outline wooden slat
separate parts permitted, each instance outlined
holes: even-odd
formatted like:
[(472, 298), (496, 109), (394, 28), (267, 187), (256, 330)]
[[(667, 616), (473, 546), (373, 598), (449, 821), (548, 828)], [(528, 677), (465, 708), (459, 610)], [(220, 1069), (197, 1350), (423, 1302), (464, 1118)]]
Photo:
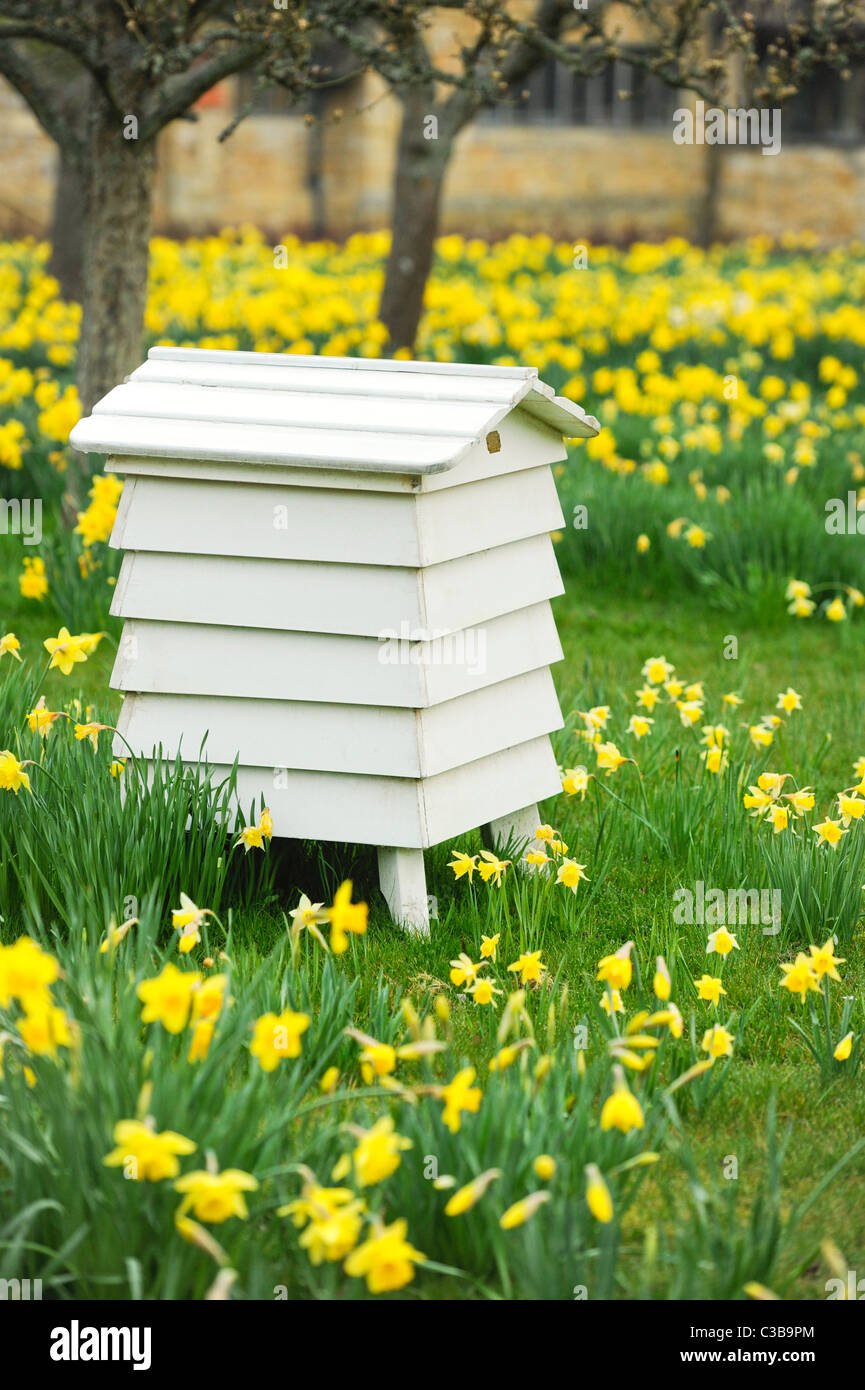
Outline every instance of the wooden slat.
[[(129, 417), (145, 422), (151, 420), (226, 425), (289, 427), (296, 431), (315, 430), (330, 436), (333, 431), (350, 431), (355, 435), (395, 434), (412, 437), (454, 438), (459, 442), (495, 427), (510, 408), (508, 404), (494, 405), (489, 402), (426, 400), (408, 393), (398, 396), (341, 393), (335, 380), (330, 393), (246, 389), (238, 385), (230, 390), (210, 386), (132, 381), (114, 388), (94, 408), (94, 416)], [(346, 454), (353, 455), (356, 440), (344, 440)]]
[[(181, 362), (190, 366), (204, 361), (225, 363), (233, 367), (254, 366), (275, 366), (289, 369), (299, 366), (308, 366), (335, 372), (385, 374), (433, 374), (440, 377), (470, 377), (521, 381), (537, 379), (537, 369), (532, 367), (438, 362), (425, 361), (268, 353), (238, 350), (184, 348), (169, 346), (156, 346), (149, 349), (148, 360)], [(370, 389), (375, 389), (371, 379)]]
[[(334, 370), (320, 356), (304, 359), (305, 364), (297, 365), (294, 355), (285, 355), (276, 366), (261, 362), (269, 354), (252, 354), (254, 360), (239, 370), (236, 364), (214, 360), (216, 354), (208, 352), (204, 360), (178, 361), (152, 355), (128, 378), (132, 382), (159, 382), (228, 388), (242, 384), (249, 389), (286, 392), (327, 393), (334, 391)], [(340, 370), (339, 374), (339, 392), (369, 397), (374, 389), (375, 398), (407, 395), (432, 401), (472, 401), (508, 406), (513, 404), (523, 378), (446, 374), (434, 371), (420, 370), (412, 372), (378, 372), (373, 378), (367, 371)], [(417, 363), (420, 369), (428, 364)]]
[(543, 667), (442, 704), (435, 705), (419, 713), (421, 759), (421, 775), (427, 778), (501, 751), (515, 744), (537, 739), (563, 727), (563, 721), (550, 670)]
[(515, 746), (421, 782), (425, 848), (474, 829), (523, 806), (560, 794), (561, 782), (549, 738), (545, 736)]
[(116, 548), (195, 554), (409, 566), (431, 565), (554, 529), (564, 522), (550, 470), (544, 466), (418, 496), (319, 489), (291, 489), (138, 477), (128, 499), (124, 494), (110, 542)]
[(562, 727), (562, 720), (550, 672), (545, 667), (421, 711), (366, 706), (132, 693), (123, 701), (114, 748), (123, 757), (129, 744), (138, 755), (149, 756), (159, 745), (172, 759), (180, 752), (187, 760), (196, 761), (202, 746), (209, 761), (230, 765), (236, 756), (244, 766), (266, 766), (399, 777), (428, 777)]
[(110, 609), (115, 616), (207, 625), (236, 626), (375, 637), (386, 630), (443, 634), (473, 625), (564, 592), (549, 535), (544, 534), (419, 570), (407, 568), (126, 551)]
[(540, 534), (438, 564), (430, 565), (419, 572), (423, 598), (421, 626), (431, 631), (448, 632), (467, 627), (561, 594), (564, 589), (549, 532)]
[[(432, 644), (384, 644), (372, 638), (129, 620), (125, 625), (111, 679), (112, 687), (124, 691), (214, 695), (267, 699), (399, 706), (421, 709), (560, 660), (562, 653), (549, 604), (544, 601)], [(425, 646), (430, 665), (419, 661)]]
[(425, 566), (559, 528), (564, 521), (553, 477), (548, 467), (542, 467), (419, 496), (417, 500), (421, 565)]
[(321, 467), (309, 468), (273, 464), (235, 463), (201, 459), (149, 458), (137, 455), (120, 455), (109, 460), (105, 471), (129, 476), (146, 475), (198, 479), (205, 481), (240, 482), (347, 490), (386, 491), (409, 493), (439, 490), (486, 478), (562, 461), (568, 457), (560, 435), (519, 409), (513, 412), (497, 426), (501, 446), (499, 452), (491, 453), (484, 440), (472, 446), (460, 462), (448, 470), (421, 475), (359, 471)]
[(299, 428), (247, 423), (228, 424), (195, 420), (129, 417), (96, 413), (80, 421), (70, 434), (70, 444), (80, 451), (119, 455), (127, 453), (156, 457), (203, 458), (239, 463), (295, 463), (312, 468), (320, 464), (332, 468), (424, 474), (451, 467), (460, 460), (475, 441), (471, 437), (395, 434), (314, 428)]
[[(281, 769), (275, 774), (272, 767), (238, 769), (238, 801), (245, 817), (254, 802), (256, 815), (262, 799), (272, 813), (275, 836), (422, 849), (464, 833), (508, 811), (556, 793), (561, 787), (548, 737), (526, 742), (424, 781), (409, 779)], [(229, 767), (215, 764), (209, 772), (215, 782), (227, 779)]]
[(187, 761), (197, 761), (204, 739), (204, 756), (212, 762), (230, 765), (237, 756), (242, 765), (411, 777), (421, 776), (416, 713), (412, 710), (345, 704), (227, 698), (199, 695), (131, 694), (124, 699), (117, 727), (123, 739), (115, 738), (114, 750), (123, 757), (124, 740), (138, 754), (148, 758), (158, 746), (172, 759), (180, 752)]
[(532, 394), (524, 399), (520, 408), (557, 431), (565, 437), (578, 438), (589, 438), (599, 434), (601, 426), (597, 419), (587, 414), (566, 398), (557, 396), (550, 400)]

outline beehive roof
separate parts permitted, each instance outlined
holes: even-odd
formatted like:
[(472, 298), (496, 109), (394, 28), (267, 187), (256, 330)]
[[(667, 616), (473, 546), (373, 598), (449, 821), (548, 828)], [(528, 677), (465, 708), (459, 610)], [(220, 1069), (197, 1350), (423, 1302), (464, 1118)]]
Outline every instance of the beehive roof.
[(599, 422), (541, 381), (534, 368), (158, 347), (150, 349), (147, 361), (94, 406), (93, 413), (75, 426), (69, 440), (77, 450), (115, 455), (277, 464), (430, 475), (451, 468), (516, 408), (567, 437), (589, 438), (599, 432)]

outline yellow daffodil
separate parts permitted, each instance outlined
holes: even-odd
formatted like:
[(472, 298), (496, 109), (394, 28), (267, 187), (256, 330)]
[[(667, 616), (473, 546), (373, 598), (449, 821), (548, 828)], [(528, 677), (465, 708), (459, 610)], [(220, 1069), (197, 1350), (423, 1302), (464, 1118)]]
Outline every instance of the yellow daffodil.
[(485, 1171), (472, 1181), (455, 1191), (448, 1201), (444, 1209), (446, 1216), (453, 1217), (465, 1214), (479, 1201), (491, 1184), (501, 1176), (501, 1170), (494, 1168)]
[(801, 696), (790, 687), (788, 686), (785, 692), (779, 693), (776, 708), (783, 711), (788, 714), (802, 709)]
[(507, 966), (508, 972), (520, 974), (520, 981), (522, 985), (539, 980), (544, 967), (540, 960), (542, 952), (540, 950), (533, 952), (523, 952), (516, 961)]
[(250, 1048), (251, 1055), (256, 1058), (264, 1072), (272, 1072), (285, 1058), (298, 1058), (301, 1054), (301, 1036), (309, 1027), (311, 1020), (308, 1014), (286, 1009), (278, 1015), (272, 1012), (262, 1015), (253, 1026), (253, 1038)]
[(579, 883), (589, 878), (585, 872), (586, 866), (564, 856), (559, 866), (557, 872), (556, 882), (576, 893)]
[(0, 755), (0, 789), (13, 792), (17, 796), (20, 788), (30, 791), (30, 776), (23, 769), (29, 765), (28, 761), (19, 761), (10, 750), (1, 750)]
[(138, 987), (138, 995), (143, 1004), (142, 1021), (146, 1023), (159, 1022), (169, 1033), (178, 1034), (187, 1026), (194, 992), (201, 982), (202, 976), (197, 972), (179, 970), (170, 961), (163, 968), (159, 976), (142, 981)]
[(494, 882), (496, 886), (501, 886), (502, 875), (510, 864), (511, 860), (500, 860), (493, 852), (484, 850), (480, 854), (481, 861), (478, 865), (478, 873), (484, 882)]
[(352, 886), (351, 880), (345, 880), (335, 892), (333, 906), (326, 910), (326, 916), (330, 924), (330, 946), (334, 954), (343, 954), (348, 948), (348, 940), (349, 934), (363, 935), (367, 931), (368, 907), (366, 903), (351, 904)]
[(482, 1096), (481, 1090), (473, 1085), (476, 1073), (472, 1066), (458, 1072), (451, 1082), (441, 1088), (441, 1096), (444, 1101), (443, 1121), (451, 1133), (457, 1133), (461, 1127), (461, 1117), (463, 1112), (474, 1113), (478, 1111)]
[(174, 1182), (175, 1190), (184, 1196), (179, 1211), (181, 1217), (190, 1209), (198, 1220), (217, 1225), (233, 1217), (244, 1219), (249, 1215), (243, 1194), (257, 1190), (259, 1184), (253, 1176), (241, 1170), (229, 1169), (220, 1173), (202, 1170), (186, 1173)]
[(826, 843), (836, 850), (843, 835), (849, 833), (838, 821), (828, 818), (823, 822), (815, 825), (811, 828), (817, 836), (819, 843)]
[(622, 1068), (618, 1065), (613, 1068), (614, 1080), (614, 1090), (605, 1101), (601, 1111), (600, 1124), (602, 1130), (617, 1129), (626, 1134), (635, 1129), (642, 1129), (645, 1123), (641, 1105), (628, 1087)]
[(185, 1156), (195, 1152), (196, 1144), (181, 1134), (168, 1130), (157, 1133), (153, 1124), (136, 1120), (123, 1120), (115, 1124), (113, 1134), (115, 1147), (102, 1161), (108, 1167), (123, 1167), (125, 1177), (130, 1180), (156, 1182), (176, 1177), (179, 1172), (178, 1156)]
[(731, 1056), (733, 1051), (733, 1038), (731, 1033), (721, 1025), (716, 1025), (711, 1029), (707, 1030), (704, 1034), (702, 1042), (702, 1050), (708, 1053), (712, 1060), (726, 1056)]
[(834, 940), (831, 936), (821, 948), (811, 944), (809, 950), (811, 957), (811, 966), (818, 979), (822, 979), (824, 975), (837, 982), (841, 979), (836, 967), (845, 962), (845, 958), (839, 958), (834, 955)]
[(784, 977), (781, 982), (781, 987), (787, 989), (792, 993), (798, 994), (803, 1005), (808, 991), (820, 992), (820, 983), (812, 960), (802, 952), (798, 952), (794, 963), (782, 963), (781, 968)]
[[(387, 1178), (396, 1170), (401, 1161), (401, 1153), (412, 1147), (412, 1141), (395, 1131), (393, 1118), (388, 1115), (381, 1118), (368, 1130), (352, 1129), (359, 1141), (351, 1156), (351, 1161), (357, 1181), (362, 1187), (375, 1185)], [(345, 1174), (335, 1168), (333, 1177), (340, 1178)]]
[(471, 856), (465, 853), (457, 851), (453, 851), (453, 858), (448, 866), (454, 872), (455, 880), (465, 876), (471, 881), (477, 865), (477, 855)]
[(0, 659), (7, 653), (20, 663), (22, 659), (20, 655), (20, 641), (14, 632), (9, 631), (0, 638)]
[(345, 1271), (352, 1277), (364, 1277), (370, 1293), (393, 1292), (405, 1286), (414, 1278), (414, 1266), (427, 1258), (407, 1241), (407, 1222), (402, 1218), (385, 1227), (376, 1227), (373, 1235), (349, 1254), (344, 1264)]
[(709, 934), (705, 953), (714, 953), (724, 956), (739, 948), (736, 937), (729, 932), (726, 927), (721, 927)]
[(65, 626), (60, 628), (57, 638), (49, 638), (44, 640), (43, 645), (45, 649), (51, 656), (49, 669), (58, 668), (63, 675), (69, 675), (75, 664), (87, 661), (87, 656), (80, 637), (73, 637)]
[(551, 1199), (551, 1195), (548, 1191), (540, 1190), (529, 1194), (512, 1205), (504, 1212), (500, 1219), (499, 1224), (502, 1230), (510, 1230), (522, 1225), (532, 1218), (540, 1207)]
[(853, 1032), (848, 1032), (838, 1043), (833, 1052), (834, 1059), (840, 1062), (848, 1060), (851, 1054), (854, 1036)]
[(585, 1167), (586, 1185), (586, 1202), (593, 1217), (601, 1223), (606, 1224), (612, 1221), (614, 1213), (613, 1204), (609, 1189), (597, 1165), (590, 1164)]

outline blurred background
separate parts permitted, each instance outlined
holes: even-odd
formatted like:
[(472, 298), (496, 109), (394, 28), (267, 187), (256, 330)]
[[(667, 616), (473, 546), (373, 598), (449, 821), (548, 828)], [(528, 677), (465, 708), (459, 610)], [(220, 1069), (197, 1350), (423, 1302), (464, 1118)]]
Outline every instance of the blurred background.
[[(857, 58), (847, 76), (827, 62), (818, 63), (783, 107), (783, 158), (762, 157), (757, 147), (677, 146), (671, 139), (673, 110), (698, 98), (631, 64), (634, 57), (653, 52), (639, 16), (622, 7), (616, 21), (629, 42), (628, 56), (605, 60), (594, 75), (579, 74), (555, 57), (544, 56), (461, 133), (446, 173), (440, 230), (490, 238), (518, 231), (615, 241), (682, 235), (698, 241), (812, 230), (823, 240), (840, 241), (865, 234), (865, 65)], [(254, 72), (243, 72), (218, 83), (194, 104), (195, 121), (177, 120), (160, 133), (154, 196), (153, 229), (165, 235), (196, 235), (248, 222), (268, 233), (337, 238), (387, 225), (391, 214), (392, 186), (401, 112), (399, 98), (376, 71), (357, 72), (352, 53), (336, 44), (319, 43), (314, 59), (338, 81), (302, 98), (277, 86), (259, 87)], [(75, 181), (61, 182), (57, 150), (20, 94), (7, 81), (0, 83), (0, 233), (62, 239), (76, 236)], [(471, 22), (451, 9), (436, 9), (428, 37), (432, 54), (443, 59)], [(729, 59), (726, 97), (734, 108), (749, 98), (742, 59)], [(754, 47), (760, 58), (786, 31), (768, 12), (754, 28)], [(227, 140), (221, 133), (244, 111), (249, 112)]]
[[(826, 535), (826, 498), (865, 497), (865, 408), (859, 383), (865, 321), (865, 9), (859, 0), (468, 0), (431, 4), (421, 0), (135, 0), (0, 0), (0, 479), (5, 499), (42, 499), (45, 531), (38, 552), (24, 541), (4, 547), (0, 598), (47, 606), (89, 630), (104, 627), (117, 558), (107, 545), (121, 488), (68, 446), (69, 430), (157, 344), (281, 353), (412, 357), (528, 366), (603, 421), (603, 434), (587, 445), (574, 441), (559, 483), (565, 514), (588, 506), (591, 524), (557, 536), (562, 568), (643, 594), (695, 594), (714, 605), (784, 616), (783, 593), (791, 578), (822, 586), (799, 616), (857, 609), (863, 585), (857, 538)], [(722, 118), (723, 143), (709, 143), (711, 112)]]

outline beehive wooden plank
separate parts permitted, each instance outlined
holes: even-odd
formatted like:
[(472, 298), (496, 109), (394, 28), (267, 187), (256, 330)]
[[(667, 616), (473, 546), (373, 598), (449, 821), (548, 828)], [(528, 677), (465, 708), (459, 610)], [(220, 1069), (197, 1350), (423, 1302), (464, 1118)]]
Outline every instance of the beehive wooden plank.
[[(159, 382), (231, 388), (242, 382), (249, 389), (326, 394), (334, 390), (334, 369), (321, 356), (298, 358), (286, 354), (274, 364), (271, 354), (255, 353), (254, 360), (238, 369), (236, 362), (219, 360), (209, 351), (204, 358), (169, 359), (160, 350), (151, 352), (147, 361), (130, 374), (131, 382)], [(445, 373), (435, 369), (443, 364), (420, 364), (418, 372), (377, 371), (373, 377), (368, 370), (338, 369), (340, 392), (357, 394), (369, 399), (372, 385), (376, 396), (413, 396), (430, 400), (480, 401), (512, 406), (529, 369), (523, 369), (516, 375)], [(539, 393), (552, 395), (552, 389), (538, 382)]]
[(433, 705), (419, 713), (421, 760), (421, 776), (429, 777), (498, 752), (516, 743), (522, 743), (551, 733), (563, 727), (563, 721), (551, 673), (546, 666), (484, 688), (445, 703)]
[(186, 695), (131, 694), (123, 701), (114, 748), (118, 756), (125, 756), (130, 745), (139, 755), (148, 756), (160, 745), (167, 756), (196, 760), (203, 745), (208, 760), (230, 765), (237, 756), (242, 765), (360, 773), (399, 777), (427, 777), (562, 727), (562, 720), (550, 672), (544, 667), (420, 711), (348, 704), (273, 701)]
[(242, 765), (305, 770), (338, 771), (400, 777), (420, 777), (418, 722), (414, 710), (346, 704), (228, 698), (206, 695), (130, 694), (124, 699), (117, 726), (121, 738), (115, 737), (114, 751), (123, 757), (124, 739), (139, 755), (148, 756), (160, 746), (173, 759), (179, 752), (187, 760), (195, 762), (204, 743), (204, 756), (215, 763), (230, 765), (237, 756)]
[[(413, 779), (367, 776), (316, 771), (282, 770), (275, 780), (272, 767), (258, 768), (239, 768), (237, 778), (237, 801), (245, 815), (253, 804), (260, 807), (262, 796), (273, 817), (274, 835), (280, 837), (412, 848), (428, 848), (420, 805), (420, 782)], [(213, 777), (220, 782), (228, 776), (229, 767), (213, 768)]]
[(423, 623), (418, 569), (394, 566), (323, 564), (307, 561), (257, 559), (126, 551), (110, 609), (113, 615), (178, 622), (332, 633), (376, 637), (380, 631), (406, 618), (413, 630)]
[[(263, 801), (272, 813), (275, 836), (280, 837), (423, 849), (470, 831), (506, 810), (553, 794), (561, 788), (548, 737), (543, 736), (425, 780), (286, 769), (244, 767), (237, 769), (237, 802), (244, 816), (257, 813)], [(230, 772), (229, 765), (209, 764), (206, 774), (215, 782), (224, 782)]]
[(126, 551), (111, 605), (112, 615), (133, 618), (378, 637), (384, 631), (445, 634), (560, 594), (564, 589), (547, 533), (420, 570), (403, 567), (366, 566)]
[(94, 414), (80, 421), (70, 434), (70, 443), (80, 451), (120, 455), (125, 453), (148, 454), (154, 457), (206, 458), (245, 463), (284, 463), (289, 460), (310, 468), (320, 464), (331, 468), (423, 474), (443, 470), (458, 462), (475, 442), (470, 435), (461, 438), (447, 435), (393, 434), (310, 427), (306, 428), (249, 423), (232, 423)]
[(530, 606), (433, 643), (383, 643), (372, 638), (130, 620), (125, 625), (110, 683), (122, 691), (209, 695), (424, 708), (560, 660), (562, 652), (548, 601)]
[(541, 534), (426, 567), (419, 572), (422, 592), (424, 617), (421, 625), (432, 631), (448, 632), (473, 625), (559, 595), (565, 592), (549, 533), (545, 531)]
[(545, 467), (465, 484), (461, 487), (422, 495), (417, 500), (421, 565), (426, 566), (463, 555), (480, 551), (544, 531), (549, 532), (563, 525), (563, 517), (554, 481), (549, 468)]
[(532, 367), (488, 364), (451, 363), (447, 362), (274, 353), (263, 353), (245, 350), (187, 348), (167, 345), (151, 347), (147, 360), (160, 362), (171, 361), (181, 363), (191, 368), (203, 363), (224, 363), (236, 369), (245, 366), (273, 366), (284, 369), (300, 366), (337, 372), (357, 373), (367, 377), (363, 389), (371, 391), (379, 389), (374, 378), (383, 375), (419, 375), (432, 374), (439, 378), (472, 378), (538, 382), (537, 369)]
[(257, 558), (419, 566), (419, 551), (414, 497), (393, 493), (358, 493), (312, 489), (287, 489), (243, 484), (224, 484), (137, 476), (128, 500), (124, 491), (111, 539), (112, 546), (129, 550)]
[(515, 746), (420, 782), (425, 839), (424, 848), (454, 837), (501, 817), (507, 812), (561, 793), (561, 782), (549, 738), (544, 736)]
[(561, 435), (520, 410), (513, 413), (497, 426), (500, 448), (492, 453), (485, 438), (471, 447), (460, 463), (448, 470), (422, 475), (368, 471), (351, 472), (344, 469), (230, 462), (196, 458), (153, 458), (135, 454), (112, 457), (106, 466), (106, 472), (129, 476), (142, 475), (198, 479), (205, 481), (260, 483), (288, 486), (413, 493), (438, 490), (511, 472), (563, 461), (568, 457)]
[[(126, 417), (206, 424), (289, 427), (328, 436), (337, 431), (368, 435), (390, 434), (474, 440), (481, 431), (493, 429), (510, 409), (509, 402), (491, 405), (489, 401), (431, 400), (409, 394), (382, 396), (340, 393), (336, 383), (330, 393), (246, 389), (240, 386), (227, 390), (204, 385), (132, 381), (112, 389), (94, 408), (94, 416)], [(355, 453), (355, 439), (345, 440), (345, 453), (350, 459)]]
[(564, 523), (551, 471), (544, 466), (418, 496), (396, 494), (207, 483), (188, 480), (138, 477), (129, 497), (122, 500), (110, 542), (114, 547), (135, 550), (417, 567), (436, 564), (555, 529)]

